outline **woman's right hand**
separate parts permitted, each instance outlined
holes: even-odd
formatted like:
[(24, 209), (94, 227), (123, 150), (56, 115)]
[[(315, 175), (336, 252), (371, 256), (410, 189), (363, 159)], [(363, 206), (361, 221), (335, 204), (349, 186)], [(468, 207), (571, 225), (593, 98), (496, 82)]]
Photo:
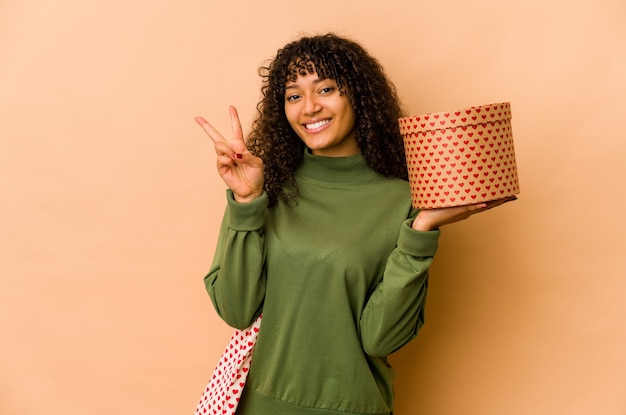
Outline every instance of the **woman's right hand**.
[(262, 160), (249, 152), (245, 144), (240, 121), (235, 107), (231, 106), (229, 109), (233, 139), (228, 142), (216, 129), (203, 118), (198, 116), (194, 119), (200, 125), (215, 144), (215, 149), (217, 156), (217, 168), (220, 175), (226, 184), (232, 191), (237, 202), (246, 203), (258, 198), (263, 192), (264, 177)]

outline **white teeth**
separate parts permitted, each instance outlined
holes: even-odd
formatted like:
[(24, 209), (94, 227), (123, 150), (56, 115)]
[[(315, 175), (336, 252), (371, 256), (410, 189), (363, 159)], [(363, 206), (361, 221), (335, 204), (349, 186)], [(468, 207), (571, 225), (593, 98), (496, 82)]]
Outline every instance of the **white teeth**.
[(309, 130), (318, 128), (329, 123), (330, 121), (328, 118), (327, 120), (323, 120), (315, 123), (309, 124), (305, 124), (305, 128)]

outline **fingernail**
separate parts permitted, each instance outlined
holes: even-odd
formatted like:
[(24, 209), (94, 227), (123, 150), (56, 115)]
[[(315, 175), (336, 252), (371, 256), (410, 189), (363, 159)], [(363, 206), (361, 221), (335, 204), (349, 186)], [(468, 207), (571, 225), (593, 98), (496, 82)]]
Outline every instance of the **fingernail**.
[(238, 159), (242, 159), (243, 157), (243, 155), (238, 153), (235, 153), (236, 158)]

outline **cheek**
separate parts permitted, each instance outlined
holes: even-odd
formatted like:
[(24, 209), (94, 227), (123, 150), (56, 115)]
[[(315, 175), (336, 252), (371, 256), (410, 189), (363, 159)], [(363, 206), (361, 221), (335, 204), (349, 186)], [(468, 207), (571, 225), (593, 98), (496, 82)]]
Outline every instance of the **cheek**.
[(352, 107), (348, 107), (346, 110), (345, 114), (345, 118), (346, 128), (350, 130), (353, 130), (355, 126), (356, 117)]
[(294, 130), (298, 124), (298, 121), (296, 112), (291, 108), (287, 106), (285, 106), (285, 115), (287, 120)]

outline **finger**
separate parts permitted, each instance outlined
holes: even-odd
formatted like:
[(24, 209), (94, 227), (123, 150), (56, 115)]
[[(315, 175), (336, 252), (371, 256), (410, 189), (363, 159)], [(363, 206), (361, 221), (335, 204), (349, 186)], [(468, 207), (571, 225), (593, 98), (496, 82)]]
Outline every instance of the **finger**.
[(515, 196), (511, 196), (513, 197), (509, 197), (502, 200), (497, 206), (500, 206), (513, 201), (517, 200), (517, 197)]
[(243, 133), (241, 123), (236, 108), (230, 105), (229, 110), (233, 140), (243, 141)]
[(512, 201), (517, 200), (517, 196), (510, 196), (512, 197), (507, 197), (500, 199), (492, 201), (486, 203), (485, 209), (491, 209)]
[(199, 124), (214, 143), (222, 142), (226, 142), (226, 140), (211, 124), (206, 121), (203, 117), (197, 116), (194, 120)]
[(216, 164), (219, 170), (223, 167), (236, 167), (237, 165), (234, 160), (230, 157), (226, 155), (218, 155), (216, 159)]
[(215, 143), (215, 149), (217, 154), (220, 155), (226, 155), (232, 158), (235, 157), (237, 153), (232, 148), (229, 143), (221, 141)]
[(490, 205), (497, 206), (516, 200), (517, 200), (517, 197), (515, 196), (511, 196), (507, 197), (490, 202), (489, 203)]

